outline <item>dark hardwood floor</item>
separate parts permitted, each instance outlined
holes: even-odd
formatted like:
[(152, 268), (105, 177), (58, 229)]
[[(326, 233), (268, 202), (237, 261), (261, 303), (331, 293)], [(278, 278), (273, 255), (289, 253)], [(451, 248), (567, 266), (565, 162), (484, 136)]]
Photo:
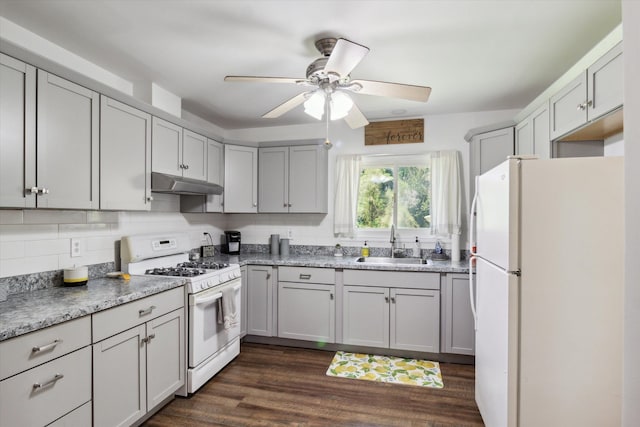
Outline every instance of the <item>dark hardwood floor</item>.
[(318, 426), (483, 426), (474, 398), (474, 366), (440, 363), (445, 389), (436, 389), (331, 377), (324, 375), (335, 352), (244, 343), (239, 356), (190, 398), (176, 398), (146, 422), (145, 426), (267, 426), (271, 425)]

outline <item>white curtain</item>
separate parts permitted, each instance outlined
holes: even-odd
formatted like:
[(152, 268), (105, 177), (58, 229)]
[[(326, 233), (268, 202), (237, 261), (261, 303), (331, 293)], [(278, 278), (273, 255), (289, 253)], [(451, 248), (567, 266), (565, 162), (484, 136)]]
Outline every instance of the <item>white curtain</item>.
[(461, 171), (459, 155), (458, 151), (440, 151), (436, 155), (432, 155), (431, 162), (431, 180), (432, 190), (431, 213), (431, 228), (432, 234), (437, 235), (461, 234), (461, 188), (460, 183)]
[(355, 233), (355, 222), (359, 181), (360, 167), (360, 156), (351, 155), (337, 157), (334, 207), (334, 235), (342, 237), (354, 237)]

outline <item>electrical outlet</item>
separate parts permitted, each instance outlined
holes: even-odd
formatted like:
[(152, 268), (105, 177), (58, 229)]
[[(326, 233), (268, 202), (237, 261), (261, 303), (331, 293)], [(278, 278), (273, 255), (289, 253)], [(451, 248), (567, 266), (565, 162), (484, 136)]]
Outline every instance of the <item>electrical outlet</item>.
[(287, 238), (291, 239), (293, 238), (293, 234), (291, 229), (287, 229)]
[(75, 238), (71, 238), (71, 251), (70, 256), (73, 257), (78, 257), (82, 256), (82, 250), (81, 243), (80, 239)]

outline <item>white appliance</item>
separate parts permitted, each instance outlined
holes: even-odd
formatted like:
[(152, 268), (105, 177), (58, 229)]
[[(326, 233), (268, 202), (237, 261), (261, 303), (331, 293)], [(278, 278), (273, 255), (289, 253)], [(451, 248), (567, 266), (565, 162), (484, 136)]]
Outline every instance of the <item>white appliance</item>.
[[(186, 384), (178, 394), (185, 396), (196, 391), (240, 353), (241, 284), (240, 265), (202, 261), (189, 261), (190, 240), (187, 234), (175, 234), (126, 236), (121, 239), (121, 258), (123, 271), (136, 275), (153, 275), (181, 277), (188, 281), (186, 287), (185, 304), (187, 308), (187, 345), (188, 353), (186, 371)], [(218, 314), (222, 308), (222, 294), (232, 296), (238, 321), (226, 328), (224, 323), (218, 323)], [(230, 287), (233, 292), (225, 292)]]
[(477, 178), (470, 222), (470, 244), (477, 247), (470, 260), (470, 266), (475, 263), (475, 281), (470, 271), (470, 296), (476, 324), (476, 402), (487, 427), (570, 426), (618, 426), (621, 422), (623, 295), (623, 159), (613, 157), (540, 160), (511, 158)]

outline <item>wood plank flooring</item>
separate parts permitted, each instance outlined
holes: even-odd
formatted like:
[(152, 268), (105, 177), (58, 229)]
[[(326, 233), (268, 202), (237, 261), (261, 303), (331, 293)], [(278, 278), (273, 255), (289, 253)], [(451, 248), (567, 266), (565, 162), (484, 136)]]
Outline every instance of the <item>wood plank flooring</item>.
[(181, 426), (269, 426), (273, 425), (314, 426), (483, 426), (474, 398), (474, 366), (440, 363), (445, 389), (436, 389), (331, 377), (324, 375), (335, 352), (245, 343), (239, 356), (190, 398), (176, 398), (146, 422), (143, 426), (152, 427)]

